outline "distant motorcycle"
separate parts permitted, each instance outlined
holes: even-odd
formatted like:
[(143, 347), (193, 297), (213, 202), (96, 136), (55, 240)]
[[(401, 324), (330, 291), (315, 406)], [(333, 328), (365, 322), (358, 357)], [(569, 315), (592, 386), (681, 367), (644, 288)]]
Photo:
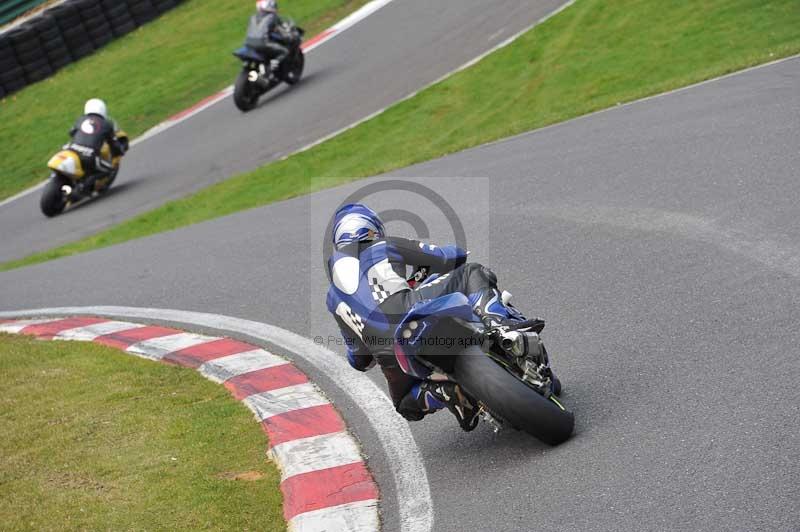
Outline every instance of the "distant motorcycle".
[[(396, 329), (394, 351), (401, 370), (412, 377), (423, 380), (448, 380), (458, 383), (466, 395), (479, 407), (480, 417), (498, 431), (504, 425), (523, 431), (551, 445), (562, 443), (571, 436), (574, 426), (574, 415), (560, 402), (561, 382), (552, 371), (548, 354), (539, 336), (546, 324), (542, 319), (523, 320), (487, 329), (473, 311), (473, 306), (464, 294), (453, 293), (420, 302), (409, 310)], [(410, 282), (413, 287), (435, 282), (438, 276), (426, 276), (424, 267)]]
[(299, 82), (303, 74), (305, 59), (301, 46), (304, 30), (298, 27), (292, 21), (285, 21), (281, 27), (281, 31), (286, 35), (290, 52), (274, 72), (270, 72), (270, 58), (246, 44), (232, 54), (242, 60), (244, 66), (235, 83), (233, 97), (236, 107), (243, 112), (251, 110), (257, 106), (260, 97), (282, 82), (293, 85)]
[[(68, 143), (48, 161), (48, 166), (52, 172), (50, 177), (44, 188), (40, 202), (41, 212), (48, 217), (52, 217), (62, 213), (67, 206), (96, 195), (106, 192), (112, 185), (119, 171), (122, 155), (114, 156), (108, 143), (104, 143), (98, 156), (90, 149)], [(116, 131), (116, 137), (124, 152), (128, 150), (129, 142), (127, 134), (122, 131)], [(92, 157), (99, 159), (94, 165), (95, 170), (87, 172), (82, 161)], [(103, 166), (110, 169), (104, 171)]]

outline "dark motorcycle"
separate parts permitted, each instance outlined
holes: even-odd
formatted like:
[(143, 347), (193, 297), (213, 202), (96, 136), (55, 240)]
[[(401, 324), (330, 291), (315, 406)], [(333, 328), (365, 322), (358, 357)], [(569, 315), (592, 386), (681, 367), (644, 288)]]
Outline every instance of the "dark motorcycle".
[[(396, 329), (394, 350), (401, 369), (407, 374), (423, 380), (449, 380), (457, 383), (480, 410), (480, 416), (497, 431), (505, 424), (528, 433), (546, 443), (556, 445), (569, 438), (574, 428), (574, 416), (560, 403), (561, 383), (551, 369), (548, 354), (539, 336), (546, 323), (541, 319), (525, 320), (487, 330), (475, 314), (467, 297), (460, 293), (453, 293), (431, 300), (422, 301), (410, 309)], [(435, 275), (424, 280), (422, 284), (434, 282)]]
[(270, 57), (246, 44), (232, 54), (237, 57), (245, 64), (235, 83), (233, 97), (236, 107), (243, 112), (249, 111), (256, 107), (260, 97), (282, 82), (293, 85), (299, 82), (303, 73), (305, 60), (301, 45), (304, 30), (294, 25), (291, 21), (286, 21), (281, 28), (282, 33), (287, 36), (288, 46), (290, 52), (273, 73), (270, 68)]

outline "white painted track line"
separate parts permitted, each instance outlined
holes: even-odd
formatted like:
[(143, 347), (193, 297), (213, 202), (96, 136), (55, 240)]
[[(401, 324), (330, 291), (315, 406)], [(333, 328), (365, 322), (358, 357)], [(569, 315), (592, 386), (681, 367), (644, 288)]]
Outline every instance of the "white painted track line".
[(281, 465), (282, 479), (309, 472), (361, 462), (362, 460), (361, 454), (353, 439), (345, 432), (339, 432), (290, 441), (274, 447), (269, 451)]
[(294, 410), (307, 408), (329, 404), (328, 400), (319, 393), (314, 385), (310, 382), (248, 396), (243, 402), (256, 414), (258, 419), (262, 421), (276, 415), (283, 414)]
[(368, 511), (375, 503), (371, 501), (361, 501), (304, 513), (297, 516), (290, 520), (288, 529), (292, 532), (331, 532), (341, 530), (351, 530), (359, 532), (374, 532), (380, 529), (380, 524), (375, 517), (376, 513)]
[(210, 342), (219, 339), (211, 337), (189, 333), (181, 333), (173, 335), (165, 336), (142, 341), (129, 346), (125, 351), (146, 358), (154, 360), (159, 360), (168, 354), (190, 347)]
[(245, 352), (219, 358), (202, 364), (198, 370), (202, 374), (210, 380), (217, 382), (224, 382), (236, 376), (272, 367), (288, 364), (288, 361), (262, 349)]
[(137, 325), (127, 322), (110, 321), (63, 331), (55, 335), (54, 339), (73, 341), (92, 341), (98, 337), (134, 328)]
[(49, 322), (54, 320), (51, 318), (49, 319), (33, 319), (23, 320), (17, 321), (13, 323), (4, 324), (0, 324), (0, 332), (6, 332), (4, 333), (14, 334), (19, 332), (28, 326), (35, 325)]

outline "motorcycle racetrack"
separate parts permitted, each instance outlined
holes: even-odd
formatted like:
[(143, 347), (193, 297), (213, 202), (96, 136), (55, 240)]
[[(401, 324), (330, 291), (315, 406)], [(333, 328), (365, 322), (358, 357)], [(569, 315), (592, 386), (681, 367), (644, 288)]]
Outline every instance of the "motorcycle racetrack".
[[(0, 207), (0, 224), (4, 233), (0, 262), (20, 258), (70, 242), (221, 180), (289, 154), (374, 113), (430, 83), (528, 27), (563, 4), (566, 0), (540, 0), (532, 7), (528, 1), (516, 0), (502, 3), (502, 9), (487, 9), (485, 3), (477, 0), (445, 0), (433, 3), (416, 0), (391, 2), (309, 54), (303, 81), (290, 91), (283, 86), (263, 97), (258, 108), (244, 115), (236, 110), (231, 99), (227, 98), (182, 123), (135, 146), (125, 158), (113, 192), (88, 208), (86, 204), (52, 221), (44, 219), (38, 209), (38, 191)], [(42, 163), (42, 178), (47, 176), (46, 160)]]
[[(447, 412), (410, 425), (426, 471), (434, 513), (433, 530), (795, 530), (798, 523), (798, 406), (797, 375), (800, 226), (797, 220), (800, 119), (800, 60), (796, 57), (396, 172), (391, 176), (368, 180), (109, 248), (2, 274), (2, 310), (116, 304), (214, 313), (265, 322), (319, 341), (340, 354), (344, 348), (328, 341), (338, 333), (324, 306), (323, 234), (331, 212), (349, 195), (377, 192), (365, 199), (379, 211), (405, 209), (422, 219), (432, 241), (452, 240), (454, 232), (440, 205), (395, 183), (400, 178), (427, 187), (452, 206), (464, 227), (472, 260), (490, 265), (523, 311), (549, 320), (543, 336), (565, 388), (563, 402), (576, 413), (576, 434), (556, 449), (507, 428), (496, 435), (486, 426), (464, 435)], [(390, 461), (375, 428), (342, 389), (348, 385), (319, 367), (302, 367), (338, 406), (359, 439), (382, 493), (381, 511), (384, 530), (405, 530)], [(388, 223), (391, 231), (411, 236), (421, 231), (417, 220), (405, 214)], [(368, 375), (383, 388), (382, 377), (374, 371)]]
[[(82, 314), (153, 321), (200, 333), (229, 334), (275, 346), (324, 390), (356, 436), (380, 490), (381, 524), (384, 531), (617, 531), (794, 531), (800, 526), (800, 365), (798, 361), (800, 282), (800, 57), (793, 57), (377, 177), (100, 250), (0, 274), (0, 318), (24, 309), (64, 309), (39, 312), (50, 315)], [(346, 199), (361, 199), (387, 215), (389, 232), (445, 244), (463, 237), (472, 261), (490, 265), (523, 313), (548, 320), (542, 336), (564, 387), (562, 402), (576, 414), (575, 436), (556, 448), (507, 428), (496, 434), (485, 424), (467, 435), (445, 411), (398, 430), (384, 402), (364, 400), (358, 390), (386, 389), (377, 369), (364, 376), (346, 369), (338, 332), (325, 307), (324, 239), (331, 213)], [(471, 0), (415, 1), (394, 1), (308, 56), (306, 80), (290, 91), (280, 89), (249, 114), (239, 114), (229, 98), (139, 145), (125, 159), (115, 193), (48, 222), (39, 214), (37, 193), (0, 207), (3, 236), (0, 261), (71, 241), (157, 205), (289, 153), (390, 104), (528, 26), (564, 2), (504, 2), (503, 8), (472, 15), (486, 3)], [(327, 349), (341, 355), (326, 367)]]

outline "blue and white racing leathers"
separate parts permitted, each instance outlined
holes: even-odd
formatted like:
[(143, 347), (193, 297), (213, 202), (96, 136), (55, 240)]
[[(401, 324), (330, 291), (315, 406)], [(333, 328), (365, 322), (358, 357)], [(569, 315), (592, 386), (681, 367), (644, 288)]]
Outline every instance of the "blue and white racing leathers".
[[(497, 300), (497, 279), (489, 269), (477, 264), (466, 264), (467, 252), (455, 246), (437, 246), (403, 238), (389, 237), (366, 242), (355, 242), (335, 251), (328, 261), (329, 276), (331, 283), (327, 297), (327, 308), (334, 315), (346, 343), (348, 360), (355, 369), (365, 371), (373, 366), (377, 360), (387, 380), (391, 397), (397, 410), (409, 420), (421, 419), (426, 411), (424, 397), (407, 398), (418, 381), (400, 370), (393, 351), (393, 332), (411, 306), (422, 300), (432, 299), (448, 293), (462, 292), (476, 305), (486, 305), (488, 311), (503, 312), (502, 303)], [(428, 274), (441, 274), (435, 281), (413, 290), (406, 280), (415, 269), (423, 266), (428, 268)]]

